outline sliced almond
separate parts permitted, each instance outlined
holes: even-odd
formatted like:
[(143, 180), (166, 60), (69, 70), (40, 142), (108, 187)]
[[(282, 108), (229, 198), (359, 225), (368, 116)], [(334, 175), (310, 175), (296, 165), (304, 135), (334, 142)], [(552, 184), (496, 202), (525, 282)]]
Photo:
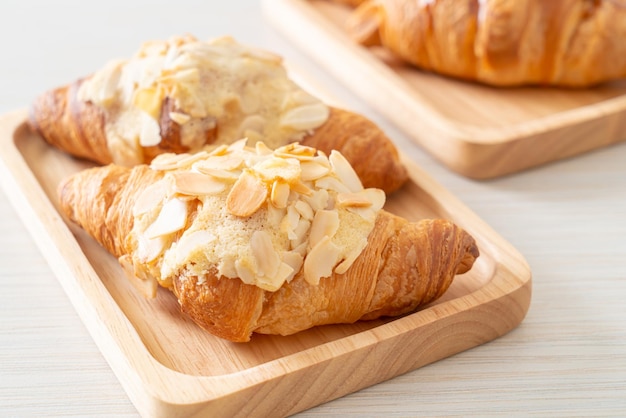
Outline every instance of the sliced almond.
[(136, 254), (138, 259), (143, 263), (149, 263), (153, 261), (162, 254), (165, 249), (166, 243), (166, 239), (162, 236), (158, 236), (154, 238), (149, 238), (142, 234), (137, 235), (137, 247)]
[(297, 181), (297, 182), (290, 184), (291, 190), (304, 196), (310, 196), (313, 194), (313, 190), (307, 186), (307, 185), (300, 181)]
[(280, 229), (282, 220), (283, 220), (286, 214), (285, 208), (278, 208), (273, 205), (268, 205), (267, 210), (267, 221), (272, 229)]
[(139, 144), (144, 147), (153, 146), (157, 145), (161, 142), (161, 138), (160, 127), (157, 121), (151, 117), (145, 114), (141, 114), (140, 121), (141, 126), (139, 136)]
[(295, 251), (283, 251), (281, 254), (281, 258), (283, 262), (287, 264), (293, 269), (293, 273), (290, 277), (286, 278), (286, 281), (290, 281), (293, 277), (301, 268), (303, 264), (304, 259), (303, 255)]
[(270, 200), (276, 208), (286, 208), (288, 201), (290, 193), (290, 188), (288, 183), (281, 179), (278, 179), (273, 182), (270, 196)]
[(287, 126), (299, 130), (308, 130), (317, 128), (324, 123), (328, 119), (330, 112), (329, 107), (321, 103), (303, 105), (292, 109), (288, 111), (281, 117), (280, 122), (281, 126)]
[(263, 204), (267, 198), (268, 190), (264, 183), (256, 176), (248, 171), (244, 171), (234, 184), (228, 195), (226, 202), (226, 207), (231, 214), (242, 217), (248, 217), (257, 211)]
[(156, 207), (166, 198), (169, 189), (169, 185), (167, 181), (161, 180), (147, 186), (138, 196), (133, 206), (133, 216), (138, 216), (148, 212)]
[(247, 144), (247, 138), (243, 138), (234, 142), (228, 146), (228, 151), (231, 152), (235, 153), (240, 152), (244, 150)]
[(183, 153), (179, 154), (169, 153), (160, 154), (152, 160), (150, 167), (156, 170), (161, 170), (163, 171), (177, 169), (190, 167), (194, 163), (205, 158), (209, 155), (206, 151), (200, 151), (193, 154)]
[(328, 174), (330, 170), (329, 166), (324, 165), (319, 163), (315, 161), (303, 161), (300, 166), (301, 168), (301, 181), (313, 181), (318, 179)]
[(210, 147), (209, 151), (209, 155), (212, 156), (219, 156), (224, 155), (229, 152), (228, 151), (228, 146), (224, 144), (219, 145), (214, 147)]
[(239, 259), (234, 262), (234, 267), (237, 277), (242, 280), (245, 284), (249, 284), (251, 285), (255, 284), (256, 280), (256, 276), (253, 269), (250, 265), (249, 260)]
[(133, 105), (147, 114), (154, 120), (158, 120), (160, 115), (164, 95), (164, 91), (157, 87), (147, 87), (136, 90), (133, 99)]
[(297, 224), (293, 230), (293, 238), (290, 239), (290, 244), (291, 248), (296, 248), (301, 244), (306, 242), (306, 239), (311, 226), (311, 221), (301, 218), (300, 217)]
[(186, 195), (194, 196), (211, 195), (216, 194), (222, 191), (226, 188), (226, 184), (222, 182), (204, 174), (188, 171), (180, 171), (171, 173), (174, 179), (174, 190), (178, 193)]
[(156, 297), (158, 286), (157, 280), (153, 277), (141, 278), (137, 277), (132, 259), (129, 255), (124, 255), (118, 259), (118, 260), (131, 284), (146, 298), (151, 299)]
[(237, 155), (225, 154), (227, 155), (222, 155), (210, 156), (202, 160), (195, 163), (195, 167), (200, 171), (203, 169), (228, 170), (235, 170), (241, 167), (244, 162), (244, 160), (241, 156)]
[(293, 158), (281, 158), (271, 157), (261, 161), (253, 166), (253, 170), (266, 180), (271, 181), (277, 179), (282, 179), (289, 183), (293, 183), (299, 180), (301, 172), (299, 161)]
[(181, 112), (175, 112), (173, 111), (168, 114), (170, 119), (180, 125), (183, 125), (191, 120), (191, 116)]
[(269, 155), (273, 153), (273, 150), (267, 146), (264, 142), (258, 140), (255, 144), (255, 150), (258, 155), (263, 156)]
[(324, 189), (334, 191), (338, 193), (349, 193), (352, 191), (344, 183), (337, 178), (332, 176), (326, 176), (318, 179), (314, 182), (315, 186), (320, 189)]
[(337, 211), (331, 210), (321, 210), (316, 212), (311, 227), (309, 238), (309, 245), (311, 248), (315, 246), (325, 238), (332, 238), (336, 233), (339, 228), (340, 223)]
[(150, 239), (171, 234), (183, 228), (187, 221), (187, 217), (188, 207), (187, 202), (177, 198), (174, 198), (167, 201), (163, 206), (156, 220), (148, 227), (144, 233), (147, 238)]
[(307, 196), (302, 196), (303, 200), (307, 202), (312, 208), (315, 211), (323, 210), (328, 208), (329, 198), (329, 192), (325, 189), (317, 189)]
[(199, 166), (194, 165), (193, 169), (200, 173), (210, 176), (214, 178), (223, 182), (231, 182), (236, 180), (240, 176), (241, 172), (237, 170), (230, 171), (228, 170), (208, 168), (198, 165)]
[(310, 205), (306, 202), (302, 200), (299, 200), (295, 202), (294, 206), (296, 210), (301, 216), (303, 218), (308, 220), (312, 220), (314, 216), (314, 212)]
[(290, 205), (287, 209), (287, 213), (283, 219), (281, 223), (281, 232), (286, 233), (290, 240), (294, 240), (298, 238), (294, 231), (297, 226), (300, 219), (300, 216), (293, 205)]
[(316, 246), (311, 249), (304, 260), (303, 267), (304, 278), (309, 283), (313, 285), (318, 285), (320, 278), (332, 276), (333, 269), (341, 254), (340, 248), (333, 244), (329, 237), (324, 237)]
[(336, 201), (339, 206), (348, 207), (346, 206), (357, 207), (368, 207), (373, 204), (363, 192), (354, 193), (350, 193), (338, 193), (336, 197)]
[(365, 196), (365, 198), (371, 202), (371, 206), (364, 207), (362, 206), (347, 206), (346, 208), (349, 212), (357, 214), (369, 222), (374, 222), (376, 217), (378, 213), (383, 207), (385, 203), (386, 197), (385, 193), (382, 190), (374, 188), (369, 188), (362, 191), (361, 194)]
[(199, 249), (208, 245), (210, 245), (217, 240), (217, 237), (209, 231), (205, 230), (199, 230), (183, 235), (178, 241), (176, 247), (176, 260), (177, 264), (181, 264), (186, 263), (193, 254)]
[(261, 276), (272, 277), (277, 275), (281, 262), (278, 252), (274, 248), (270, 234), (266, 231), (260, 230), (253, 233), (250, 240), (250, 247), (256, 262), (257, 268), (257, 275)]
[(278, 148), (273, 152), (277, 157), (286, 158), (293, 158), (297, 159), (301, 161), (312, 161), (315, 157), (316, 149), (311, 147), (301, 145), (298, 143), (294, 142)]
[(363, 238), (358, 242), (346, 256), (343, 261), (340, 262), (335, 268), (335, 273), (340, 274), (344, 274), (353, 264), (360, 255), (368, 243), (367, 238)]
[(333, 150), (329, 157), (329, 161), (335, 173), (339, 178), (348, 188), (352, 192), (358, 192), (364, 189), (360, 179), (349, 162), (340, 152)]

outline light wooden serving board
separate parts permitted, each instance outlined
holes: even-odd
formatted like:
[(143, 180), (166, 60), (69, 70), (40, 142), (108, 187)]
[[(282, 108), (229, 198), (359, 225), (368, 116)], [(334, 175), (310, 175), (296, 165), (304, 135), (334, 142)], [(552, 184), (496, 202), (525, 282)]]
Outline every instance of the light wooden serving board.
[(452, 170), (471, 178), (484, 179), (501, 176), (626, 140), (626, 79), (594, 88), (579, 90), (529, 87), (523, 88), (496, 88), (452, 79), (425, 72), (401, 63), (381, 48), (365, 48), (355, 44), (347, 35), (343, 25), (351, 9), (327, 0), (264, 0), (263, 5), (266, 18), (291, 41), (323, 65), (332, 74), (371, 106), (406, 132), (408, 136)]
[(408, 185), (388, 200), (387, 209), (408, 218), (445, 217), (455, 221), (476, 237), (481, 254), (472, 270), (458, 278), (442, 298), (424, 309), (401, 318), (315, 328), (289, 337), (255, 336), (250, 343), (236, 344), (219, 339), (205, 332), (181, 315), (174, 296), (161, 288), (155, 300), (147, 300), (138, 294), (125, 278), (116, 260), (79, 229), (67, 223), (57, 210), (56, 186), (63, 177), (89, 166), (52, 148), (27, 128), (27, 110), (19, 110), (0, 117), (0, 178), (5, 190), (103, 354), (140, 413), (150, 417), (213, 416), (284, 416), (298, 412), (495, 339), (516, 327), (523, 319), (529, 306), (531, 293), (531, 273), (525, 260), (516, 250), (466, 207), (416, 166), (405, 160), (413, 177)]

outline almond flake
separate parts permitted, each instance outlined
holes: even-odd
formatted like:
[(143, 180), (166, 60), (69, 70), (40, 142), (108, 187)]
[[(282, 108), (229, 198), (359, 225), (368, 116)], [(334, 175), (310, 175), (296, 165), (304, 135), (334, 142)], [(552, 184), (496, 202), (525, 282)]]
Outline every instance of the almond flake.
[(157, 121), (151, 117), (147, 115), (142, 113), (140, 117), (140, 124), (141, 126), (139, 134), (139, 144), (144, 147), (153, 146), (157, 145), (161, 142), (161, 138), (160, 127)]
[(264, 142), (260, 141), (257, 141), (255, 145), (255, 150), (258, 155), (263, 156), (269, 155), (273, 153), (273, 150), (267, 146)]
[(228, 146), (228, 151), (230, 152), (234, 152), (234, 153), (243, 151), (245, 149), (247, 142), (247, 138), (243, 138), (234, 142)]
[(155, 260), (165, 250), (166, 240), (164, 236), (158, 236), (154, 238), (149, 238), (142, 234), (137, 235), (137, 247), (136, 254), (138, 259), (143, 263), (149, 263)]
[(308, 220), (312, 220), (314, 216), (314, 212), (310, 205), (304, 201), (303, 200), (299, 200), (295, 202), (294, 206), (297, 211), (302, 217), (303, 218)]
[(131, 284), (145, 297), (149, 299), (156, 297), (158, 286), (157, 280), (153, 277), (139, 278), (136, 274), (133, 262), (129, 255), (124, 255), (118, 259), (118, 260)]
[(274, 181), (272, 187), (270, 196), (270, 200), (276, 208), (286, 208), (288, 201), (290, 193), (290, 189), (289, 184), (282, 180), (279, 179)]
[(149, 87), (136, 90), (133, 99), (133, 105), (147, 114), (154, 120), (158, 120), (160, 115), (164, 93), (162, 89), (155, 87)]
[(174, 180), (174, 190), (178, 193), (186, 195), (196, 196), (217, 194), (225, 189), (226, 187), (225, 183), (204, 174), (188, 171), (180, 171), (172, 173)]
[(257, 276), (275, 277), (278, 272), (281, 262), (279, 255), (274, 248), (271, 237), (269, 233), (261, 230), (253, 233), (250, 240), (250, 247), (257, 265)]
[(263, 182), (256, 176), (252, 174), (248, 171), (244, 171), (234, 184), (228, 195), (226, 202), (226, 206), (229, 212), (235, 216), (246, 217), (250, 216), (258, 210), (266, 200), (268, 192), (267, 188)]
[(221, 169), (216, 169), (203, 167), (199, 165), (194, 165), (194, 170), (197, 170), (198, 172), (222, 181), (234, 181), (240, 176), (241, 172), (239, 171), (229, 171)]
[(274, 152), (275, 155), (282, 158), (295, 158), (301, 161), (310, 161), (314, 159), (316, 151), (316, 149), (311, 147), (301, 145), (295, 142), (277, 148)]
[(148, 227), (144, 233), (147, 238), (150, 239), (171, 234), (183, 228), (187, 221), (187, 212), (188, 210), (187, 203), (181, 199), (173, 198), (164, 204), (156, 220)]
[(236, 275), (240, 279), (246, 284), (254, 285), (256, 281), (256, 276), (253, 269), (249, 264), (248, 260), (239, 259), (234, 262), (234, 267)]
[(206, 230), (198, 230), (193, 232), (184, 234), (177, 243), (176, 248), (176, 261), (179, 265), (185, 263), (194, 252), (198, 249), (211, 244), (218, 238), (214, 234)]
[(281, 126), (287, 126), (299, 130), (308, 130), (317, 128), (327, 120), (330, 112), (328, 107), (322, 103), (317, 103), (315, 104), (303, 105), (290, 110), (282, 116), (280, 122)]
[(244, 161), (242, 157), (235, 155), (225, 154), (227, 155), (211, 156), (198, 162), (194, 165), (200, 172), (202, 168), (203, 169), (228, 170), (235, 170), (241, 167)]
[(164, 171), (189, 167), (195, 162), (206, 158), (209, 154), (205, 151), (201, 151), (193, 154), (185, 153), (178, 154), (168, 153), (160, 154), (152, 160), (150, 167), (156, 170)]
[(216, 146), (217, 147), (211, 149), (209, 153), (210, 156), (220, 156), (225, 155), (228, 151), (228, 146), (224, 144), (220, 144), (222, 145)]
[(325, 238), (325, 237), (332, 238), (339, 228), (340, 223), (337, 211), (331, 210), (319, 210), (315, 215), (311, 227), (309, 239), (309, 245), (311, 248), (315, 246)]
[(331, 168), (314, 161), (302, 161), (300, 167), (301, 165), (301, 181), (311, 181), (316, 180), (328, 174)]
[(345, 184), (335, 177), (330, 176), (326, 176), (319, 179), (314, 182), (316, 187), (320, 189), (324, 189), (334, 191), (338, 193), (349, 193), (352, 191)]
[(161, 180), (150, 185), (141, 192), (137, 198), (133, 206), (133, 216), (138, 216), (148, 212), (153, 209), (164, 200), (167, 194), (169, 186), (167, 182), (163, 180)]
[(349, 162), (340, 152), (333, 150), (330, 155), (329, 158), (330, 163), (335, 173), (339, 178), (348, 188), (352, 192), (358, 192), (364, 189), (360, 179)]
[(347, 255), (335, 268), (335, 273), (339, 274), (343, 274), (351, 267), (354, 262), (360, 255), (368, 243), (367, 238), (362, 238), (352, 249)]
[(292, 268), (292, 273), (285, 280), (289, 282), (301, 268), (303, 264), (304, 257), (297, 252), (293, 251), (282, 251), (281, 256), (282, 262), (288, 265)]
[(282, 179), (289, 183), (293, 183), (299, 180), (301, 171), (300, 168), (300, 164), (296, 159), (290, 158), (279, 158), (273, 157), (264, 160), (254, 165), (253, 169), (266, 180)]
[(329, 201), (329, 194), (327, 190), (322, 188), (323, 189), (318, 189), (308, 196), (303, 196), (303, 200), (307, 202), (312, 208), (316, 212), (320, 210), (327, 209)]
[(330, 238), (326, 236), (314, 247), (309, 252), (304, 260), (303, 267), (304, 277), (307, 282), (313, 285), (318, 285), (320, 278), (332, 276), (332, 271), (340, 256), (341, 252), (340, 248), (331, 242)]
[(180, 125), (183, 125), (191, 120), (191, 116), (188, 115), (180, 112), (175, 112), (171, 111), (173, 112), (169, 112), (169, 118), (173, 121)]
[(372, 203), (363, 192), (359, 192), (357, 193), (338, 193), (336, 197), (336, 201), (339, 206), (348, 207), (346, 206), (359, 207), (368, 207), (372, 205)]

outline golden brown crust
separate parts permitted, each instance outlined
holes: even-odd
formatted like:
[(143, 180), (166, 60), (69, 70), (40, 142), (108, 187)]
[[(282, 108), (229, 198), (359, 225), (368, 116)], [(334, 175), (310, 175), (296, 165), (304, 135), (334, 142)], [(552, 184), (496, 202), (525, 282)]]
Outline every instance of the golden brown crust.
[[(231, 279), (208, 274), (199, 280), (196, 276), (187, 277), (184, 271), (174, 279), (171, 290), (177, 295), (182, 310), (199, 325), (215, 335), (234, 341), (248, 341), (252, 333), (290, 334), (318, 325), (336, 323), (349, 323), (359, 320), (406, 313), (441, 296), (449, 287), (455, 275), (466, 272), (478, 256), (478, 250), (474, 239), (459, 227), (446, 220), (426, 220), (414, 223), (384, 211), (380, 211), (365, 248), (345, 274), (322, 278), (319, 285), (311, 285), (305, 280), (301, 271), (288, 283), (275, 292), (265, 291), (236, 279)], [(69, 219), (81, 226), (109, 251), (118, 257), (133, 251), (132, 244), (127, 238), (133, 226), (132, 208), (137, 195), (161, 176), (160, 172), (141, 166), (131, 169), (110, 165), (80, 172), (66, 180), (59, 188), (60, 206)]]
[(533, 0), (518, 1), (436, 0), (429, 2), (409, 2), (402, 0), (366, 0), (351, 17), (347, 28), (354, 39), (364, 45), (381, 44), (406, 61), (420, 68), (455, 77), (501, 86), (529, 84), (583, 87), (626, 76), (626, 44), (622, 40), (626, 38), (626, 3), (622, 0), (557, 0), (553, 1)]
[(89, 103), (76, 100), (76, 95), (83, 80), (79, 80), (69, 85), (51, 90), (37, 97), (30, 109), (29, 116), (29, 123), (32, 129), (39, 134), (50, 144), (80, 158), (84, 158), (102, 164), (112, 163), (112, 158), (108, 150), (104, 126), (104, 115), (97, 107)]

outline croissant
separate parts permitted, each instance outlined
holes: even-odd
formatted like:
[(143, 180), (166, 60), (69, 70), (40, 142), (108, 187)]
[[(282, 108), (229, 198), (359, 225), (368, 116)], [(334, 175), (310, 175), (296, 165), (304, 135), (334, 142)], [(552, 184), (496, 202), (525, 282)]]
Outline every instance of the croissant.
[(355, 41), (368, 46), (381, 45), (405, 61), (423, 69), (450, 76), (498, 86), (541, 85), (584, 87), (626, 76), (626, 2), (622, 0), (492, 0), (488, 1), (470, 0), (440, 0), (418, 1), (394, 0), (366, 0), (349, 17), (347, 25), (349, 34)]
[(261, 138), (274, 148), (296, 141), (326, 152), (337, 149), (350, 160), (366, 185), (382, 189), (389, 193), (399, 188), (409, 178), (392, 142), (373, 122), (358, 114), (326, 105), (302, 89), (289, 79), (279, 56), (242, 45), (227, 37), (203, 43), (189, 36), (166, 41), (146, 43), (132, 59), (113, 61), (90, 77), (43, 93), (31, 105), (29, 124), (49, 143), (73, 155), (102, 164), (114, 163), (127, 166), (149, 162), (157, 155), (170, 152), (177, 153), (195, 152), (207, 145), (229, 144), (245, 136), (253, 140)]
[(385, 195), (380, 189), (365, 188), (345, 158), (335, 150), (328, 156), (309, 147), (293, 144), (272, 151), (260, 142), (253, 148), (239, 142), (194, 154), (162, 154), (149, 164), (130, 168), (112, 164), (81, 171), (63, 181), (59, 188), (60, 210), (115, 256), (134, 285), (149, 297), (154, 297), (159, 286), (170, 290), (176, 295), (182, 311), (198, 325), (218, 337), (237, 342), (249, 341), (253, 333), (288, 335), (322, 324), (348, 323), (407, 313), (438, 298), (447, 290), (455, 276), (470, 270), (480, 251), (471, 235), (451, 222), (442, 219), (411, 222), (383, 210)]

